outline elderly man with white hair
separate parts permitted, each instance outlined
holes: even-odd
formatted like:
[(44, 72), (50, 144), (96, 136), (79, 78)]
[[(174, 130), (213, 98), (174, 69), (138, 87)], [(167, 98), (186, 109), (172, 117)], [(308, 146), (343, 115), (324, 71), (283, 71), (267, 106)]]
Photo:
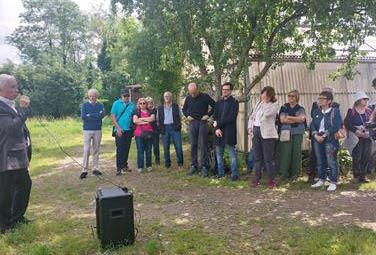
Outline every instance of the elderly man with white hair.
[(83, 123), (84, 149), (83, 158), (83, 168), (79, 179), (83, 179), (87, 177), (89, 165), (90, 148), (92, 143), (93, 151), (93, 175), (97, 176), (102, 174), (99, 170), (99, 160), (100, 146), (102, 134), (102, 120), (105, 115), (104, 105), (97, 101), (99, 94), (96, 89), (90, 89), (88, 92), (89, 101), (84, 103), (81, 110), (81, 115)]
[(27, 153), (27, 143), (25, 139), (25, 122), (30, 112), (29, 107), (30, 99), (26, 96), (20, 97), (20, 107), (15, 106), (15, 100), (19, 94), (18, 88), (18, 84), (15, 77), (1, 73), (0, 78), (0, 169), (0, 233), (3, 233), (13, 228), (19, 223), (27, 223), (28, 221), (24, 216), (29, 202), (29, 198), (32, 182), (28, 170), (29, 161)]

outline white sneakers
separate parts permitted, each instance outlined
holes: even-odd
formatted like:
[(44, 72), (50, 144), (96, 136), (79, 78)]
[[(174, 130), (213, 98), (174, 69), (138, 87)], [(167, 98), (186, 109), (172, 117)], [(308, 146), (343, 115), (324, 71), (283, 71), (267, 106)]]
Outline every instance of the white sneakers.
[(319, 180), (319, 181), (312, 185), (311, 186), (312, 188), (316, 188), (321, 187), (324, 185), (324, 181), (323, 180)]
[(327, 190), (327, 191), (331, 192), (335, 191), (337, 187), (336, 184), (332, 183), (331, 182)]
[(138, 174), (140, 174), (146, 171), (149, 172), (153, 171), (152, 170), (152, 167), (149, 167), (145, 170), (141, 168), (138, 168), (137, 171)]
[[(319, 180), (319, 181), (312, 185), (310, 186), (313, 188), (318, 188), (324, 186), (324, 182), (323, 180)], [(336, 190), (337, 186), (335, 183), (330, 183), (329, 188), (328, 186), (327, 191), (332, 192)]]

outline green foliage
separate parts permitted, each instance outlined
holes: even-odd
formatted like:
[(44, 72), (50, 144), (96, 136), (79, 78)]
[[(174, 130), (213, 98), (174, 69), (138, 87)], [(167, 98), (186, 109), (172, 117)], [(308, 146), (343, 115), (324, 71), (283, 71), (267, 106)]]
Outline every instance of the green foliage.
[(108, 41), (104, 40), (100, 53), (98, 54), (97, 63), (98, 66), (102, 73), (103, 73), (107, 72), (111, 70), (111, 59), (109, 55), (108, 50), (107, 42)]
[(343, 149), (345, 148), (340, 148), (337, 155), (338, 159), (339, 166), (339, 170), (342, 175), (346, 176), (348, 172), (350, 172), (352, 168), (352, 158), (348, 151), (349, 150)]
[(133, 18), (120, 19), (116, 24), (118, 31), (118, 35), (111, 48), (111, 53), (112, 69), (120, 73), (127, 73), (131, 78), (130, 83), (141, 83), (144, 87), (144, 93), (149, 95), (155, 98), (162, 99), (163, 92), (170, 91), (176, 95), (179, 93), (183, 84), (183, 75), (182, 70), (184, 57), (178, 43), (171, 37), (167, 37), (161, 34), (158, 27), (145, 27)]
[(138, 0), (112, 0), (113, 4), (121, 3), (127, 13), (137, 12), (146, 30), (157, 28), (159, 38), (173, 38), (178, 47), (180, 54), (194, 68), (187, 68), (194, 76), (207, 84), (209, 90), (216, 86), (216, 96), (220, 94), (220, 87), (222, 80), (229, 79), (239, 85), (252, 59), (266, 63), (258, 73), (251, 77), (250, 85), (244, 91), (245, 96), (249, 94), (251, 89), (262, 79), (269, 69), (283, 62), (283, 55), (290, 53), (301, 53), (305, 62), (313, 69), (315, 61), (334, 58), (335, 54), (334, 46), (338, 45), (349, 50), (347, 66), (340, 71), (350, 77), (349, 70), (355, 65), (359, 46), (362, 45), (365, 37), (374, 34), (376, 25), (373, 21), (375, 16), (374, 0), (345, 1), (303, 0), (294, 1), (234, 0), (225, 1), (207, 0), (160, 1)]
[(19, 49), (24, 60), (36, 63), (44, 62), (43, 58), (47, 56), (47, 58), (56, 58), (63, 66), (73, 63), (78, 63), (88, 53), (89, 37), (87, 29), (87, 25), (88, 21), (87, 17), (80, 13), (78, 5), (69, 0), (23, 0), (23, 5), (25, 10), (20, 16), (21, 20), (21, 24), (12, 34), (7, 40)]

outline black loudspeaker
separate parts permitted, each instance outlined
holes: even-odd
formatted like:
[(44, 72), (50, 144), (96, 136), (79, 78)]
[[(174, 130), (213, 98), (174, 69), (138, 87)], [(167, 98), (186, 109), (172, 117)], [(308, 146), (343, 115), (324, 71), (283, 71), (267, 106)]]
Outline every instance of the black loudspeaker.
[(98, 189), (96, 195), (96, 219), (97, 235), (101, 242), (102, 248), (106, 248), (110, 246), (125, 245), (133, 244), (135, 240), (134, 220), (133, 195), (125, 188), (112, 187), (106, 188)]

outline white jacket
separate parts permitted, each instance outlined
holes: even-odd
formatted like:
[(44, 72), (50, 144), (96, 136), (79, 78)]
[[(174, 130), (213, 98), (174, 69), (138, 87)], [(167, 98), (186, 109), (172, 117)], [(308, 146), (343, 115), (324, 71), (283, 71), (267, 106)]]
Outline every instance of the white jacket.
[(278, 134), (276, 124), (275, 125), (277, 114), (278, 114), (280, 109), (280, 105), (279, 104), (275, 102), (276, 103), (269, 102), (271, 103), (264, 103), (258, 102), (254, 110), (250, 116), (248, 122), (248, 129), (254, 130), (253, 129), (253, 124), (255, 120), (256, 116), (256, 112), (259, 107), (260, 109), (258, 110), (262, 111), (260, 119), (260, 128), (261, 134), (263, 139), (269, 139), (273, 138), (277, 139), (278, 138)]

